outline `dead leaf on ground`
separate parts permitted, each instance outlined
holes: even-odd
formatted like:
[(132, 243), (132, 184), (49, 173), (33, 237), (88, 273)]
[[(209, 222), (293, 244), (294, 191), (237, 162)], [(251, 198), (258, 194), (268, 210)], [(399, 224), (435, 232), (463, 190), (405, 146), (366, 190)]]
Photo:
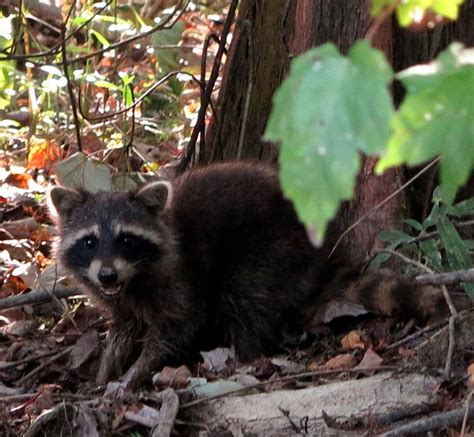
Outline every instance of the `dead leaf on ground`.
[(416, 356), (416, 354), (417, 354), (415, 350), (401, 346), (398, 350), (399, 355), (404, 358), (410, 358)]
[(355, 367), (358, 368), (375, 368), (373, 369), (380, 367), (383, 361), (383, 358), (378, 355), (374, 350), (370, 348), (366, 351), (364, 356), (360, 363)]
[(325, 367), (330, 369), (334, 369), (351, 368), (357, 365), (358, 362), (356, 358), (351, 354), (340, 354), (330, 359), (325, 363)]
[(474, 388), (474, 363), (471, 363), (467, 368), (467, 372), (466, 372), (468, 376), (467, 383), (470, 388)]
[(7, 184), (12, 185), (18, 188), (24, 189), (28, 189), (29, 187), (29, 182), (32, 178), (33, 177), (29, 174), (25, 173), (10, 173), (5, 180), (6, 185)]
[(360, 331), (354, 330), (353, 330), (343, 337), (341, 341), (342, 348), (345, 350), (350, 350), (359, 348), (361, 349), (365, 349), (366, 345), (362, 338), (362, 334)]
[(26, 403), (25, 408), (25, 412), (30, 415), (41, 413), (44, 409), (50, 409), (54, 404), (53, 393), (60, 387), (55, 384), (45, 384), (40, 387), (38, 391), (38, 395), (33, 398), (33, 399)]
[(97, 331), (94, 328), (83, 333), (76, 343), (71, 353), (70, 358), (70, 365), (71, 369), (77, 369), (85, 363), (92, 357), (97, 356), (99, 349), (99, 340)]
[(275, 357), (270, 360), (272, 364), (278, 368), (281, 374), (292, 374), (299, 373), (305, 370), (305, 366), (301, 364), (295, 362), (284, 358)]
[(165, 366), (162, 371), (157, 374), (153, 377), (153, 383), (160, 388), (171, 387), (176, 389), (185, 388), (188, 386), (189, 379), (192, 375), (188, 367), (184, 365), (176, 368)]
[(217, 348), (208, 352), (200, 352), (209, 371), (213, 371), (218, 373), (228, 368), (235, 360), (235, 354), (231, 349), (227, 348)]

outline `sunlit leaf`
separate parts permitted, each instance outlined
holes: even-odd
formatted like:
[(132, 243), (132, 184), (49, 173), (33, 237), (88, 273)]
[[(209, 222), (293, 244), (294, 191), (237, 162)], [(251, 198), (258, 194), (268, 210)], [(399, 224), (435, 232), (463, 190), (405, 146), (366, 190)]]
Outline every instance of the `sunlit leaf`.
[(74, 188), (82, 188), (91, 192), (96, 192), (100, 190), (107, 191), (111, 190), (112, 186), (112, 177), (111, 172), (108, 166), (96, 162), (88, 158), (85, 154), (79, 152), (56, 164), (56, 171), (59, 181), (62, 185)]
[(398, 77), (407, 88), (407, 96), (392, 121), (393, 133), (389, 142), (387, 155), (378, 163), (377, 170), (382, 171), (386, 168), (404, 163), (414, 165), (422, 163), (439, 155), (441, 156), (441, 178), (443, 190), (443, 200), (447, 203), (452, 202), (457, 188), (466, 182), (474, 163), (474, 114), (473, 93), (469, 91), (469, 84), (474, 84), (474, 49), (464, 49), (458, 44), (453, 44), (440, 55), (435, 63), (424, 66), (413, 67), (400, 73)]
[(457, 19), (460, 5), (465, 1), (463, 0), (406, 0), (402, 1), (396, 0), (372, 0), (371, 15), (376, 16), (380, 15), (386, 8), (395, 8), (398, 21), (401, 26), (408, 26), (414, 23), (423, 21), (426, 15), (431, 13), (438, 14), (443, 17), (453, 20)]
[(329, 219), (333, 217), (341, 201), (352, 196), (360, 161), (360, 152), (375, 153), (382, 150), (389, 136), (389, 123), (392, 112), (391, 98), (387, 86), (391, 79), (392, 72), (383, 55), (365, 42), (358, 42), (351, 49), (347, 57), (342, 56), (333, 44), (327, 44), (309, 51), (294, 60), (290, 74), (274, 96), (274, 104), (265, 135), (267, 139), (281, 142), (280, 175), (283, 190), (294, 202), (299, 215), (308, 228), (317, 229), (317, 238), (322, 239)]

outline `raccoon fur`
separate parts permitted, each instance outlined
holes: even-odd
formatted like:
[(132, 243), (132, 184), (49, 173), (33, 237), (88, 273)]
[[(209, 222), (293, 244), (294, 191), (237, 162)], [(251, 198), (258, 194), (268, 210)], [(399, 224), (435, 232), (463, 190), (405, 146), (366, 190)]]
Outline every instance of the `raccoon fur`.
[(224, 163), (191, 170), (170, 183), (154, 182), (134, 192), (100, 192), (96, 194), (59, 187), (52, 188), (50, 198), (56, 212), (60, 235), (57, 251), (58, 260), (110, 317), (111, 326), (96, 381), (101, 384), (120, 376), (130, 388), (136, 388), (164, 364), (186, 359), (190, 353), (221, 345), (232, 345), (239, 360), (246, 361), (278, 352), (282, 333), (288, 323), (303, 322), (321, 301), (342, 292), (354, 302), (360, 302), (372, 309), (388, 312), (400, 311), (424, 319), (438, 312), (442, 304), (441, 293), (432, 287), (420, 288), (405, 280), (382, 273), (361, 277), (338, 256), (327, 259), (331, 239), (320, 250), (313, 247), (291, 204), (282, 194), (276, 172), (264, 165), (245, 163)]

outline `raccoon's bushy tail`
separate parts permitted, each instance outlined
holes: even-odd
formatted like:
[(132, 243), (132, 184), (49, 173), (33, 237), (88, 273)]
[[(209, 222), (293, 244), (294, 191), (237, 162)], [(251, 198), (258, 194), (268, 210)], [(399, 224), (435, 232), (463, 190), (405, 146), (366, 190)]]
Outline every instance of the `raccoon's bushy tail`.
[(406, 320), (413, 319), (422, 324), (436, 321), (448, 314), (449, 310), (441, 289), (434, 286), (417, 284), (415, 280), (406, 278), (401, 275), (389, 270), (383, 269), (376, 272), (360, 273), (361, 269), (347, 268), (339, 268), (336, 275), (332, 276), (326, 283), (324, 294), (341, 297), (353, 303), (361, 305), (368, 310), (378, 313), (389, 315), (395, 314)]

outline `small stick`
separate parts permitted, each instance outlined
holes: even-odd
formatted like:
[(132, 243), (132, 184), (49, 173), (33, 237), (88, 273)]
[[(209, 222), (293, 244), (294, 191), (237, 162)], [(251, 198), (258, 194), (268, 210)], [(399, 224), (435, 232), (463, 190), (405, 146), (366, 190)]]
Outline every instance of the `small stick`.
[(30, 379), (34, 376), (41, 372), (44, 368), (48, 366), (55, 361), (70, 353), (73, 348), (73, 346), (69, 346), (62, 351), (56, 354), (33, 370), (27, 374), (22, 377), (21, 379), (16, 382), (15, 386), (21, 385), (26, 381)]
[(383, 437), (398, 437), (412, 435), (454, 426), (462, 422), (465, 416), (469, 420), (474, 419), (474, 406), (470, 406), (467, 410), (465, 408), (461, 408), (446, 412), (439, 413), (432, 416), (414, 421), (405, 425), (400, 426), (379, 436)]

